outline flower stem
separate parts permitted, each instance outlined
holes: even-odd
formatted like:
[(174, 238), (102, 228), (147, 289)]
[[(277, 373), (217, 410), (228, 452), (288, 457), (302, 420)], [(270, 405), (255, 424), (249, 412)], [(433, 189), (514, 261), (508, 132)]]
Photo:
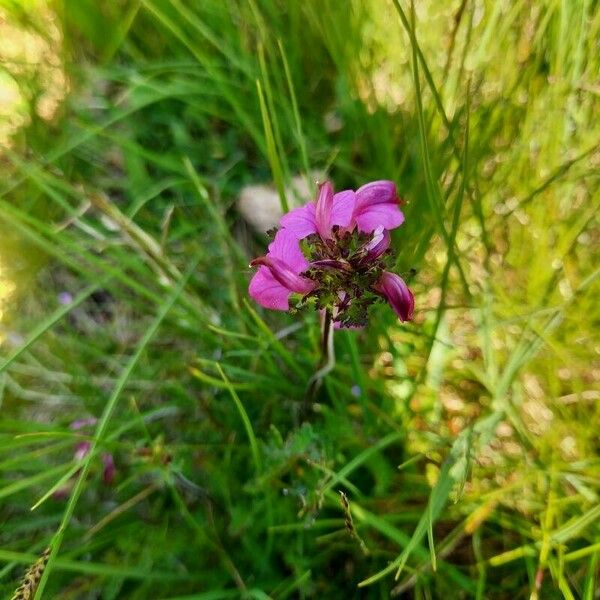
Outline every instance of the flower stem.
[(333, 336), (334, 332), (332, 310), (326, 309), (322, 318), (321, 325), (321, 357), (315, 373), (309, 380), (306, 398), (308, 402), (313, 402), (325, 376), (332, 371), (335, 365), (335, 357)]

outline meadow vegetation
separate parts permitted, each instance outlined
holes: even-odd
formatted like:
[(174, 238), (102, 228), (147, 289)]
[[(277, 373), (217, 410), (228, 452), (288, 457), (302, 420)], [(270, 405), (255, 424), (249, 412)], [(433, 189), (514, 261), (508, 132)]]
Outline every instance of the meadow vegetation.
[[(35, 597), (64, 599), (389, 598), (448, 599), (597, 598), (600, 543), (600, 367), (598, 262), (600, 183), (600, 9), (597, 0), (421, 0), (343, 0), (114, 0), (1, 0), (0, 16), (0, 595), (9, 599), (26, 570), (51, 547)], [(245, 185), (272, 184), (284, 209), (301, 201), (285, 189), (298, 174), (314, 192), (314, 172), (326, 173), (338, 190), (378, 179), (396, 181), (407, 222), (392, 234), (398, 272), (405, 275), (416, 295), (415, 321), (403, 325), (385, 305), (374, 307), (365, 330), (335, 332), (337, 362), (308, 414), (303, 410), (306, 387), (319, 359), (318, 315), (266, 312), (248, 300), (249, 260), (264, 253), (268, 238), (249, 226), (235, 203)], [(108, 454), (115, 460), (112, 482), (103, 465)], [(78, 460), (73, 454), (83, 441), (90, 451)]]

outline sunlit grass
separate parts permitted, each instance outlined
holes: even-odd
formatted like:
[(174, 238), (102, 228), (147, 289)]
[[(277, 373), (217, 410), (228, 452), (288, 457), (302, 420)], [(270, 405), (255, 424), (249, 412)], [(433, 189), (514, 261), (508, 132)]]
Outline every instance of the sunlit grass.
[(62, 55), (62, 38), (57, 16), (45, 0), (36, 0), (31, 2), (21, 3), (6, 2), (4, 6), (0, 6), (0, 146), (12, 145), (15, 134), (24, 126), (31, 124), (32, 120), (39, 119), (48, 122), (52, 121), (69, 91), (69, 87)]

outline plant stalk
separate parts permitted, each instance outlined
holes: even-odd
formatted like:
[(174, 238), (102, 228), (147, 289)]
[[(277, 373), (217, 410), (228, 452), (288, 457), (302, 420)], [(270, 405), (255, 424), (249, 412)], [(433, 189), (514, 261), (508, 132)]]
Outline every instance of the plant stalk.
[(328, 308), (324, 312), (321, 322), (321, 357), (315, 374), (309, 379), (306, 397), (307, 401), (312, 403), (315, 399), (316, 395), (322, 384), (324, 377), (333, 370), (335, 364), (333, 315), (332, 310)]

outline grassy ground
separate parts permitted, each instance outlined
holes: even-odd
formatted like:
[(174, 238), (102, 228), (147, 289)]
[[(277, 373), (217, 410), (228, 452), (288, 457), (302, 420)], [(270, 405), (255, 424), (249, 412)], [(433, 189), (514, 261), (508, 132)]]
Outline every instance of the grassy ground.
[[(596, 0), (419, 1), (414, 15), (408, 2), (232, 0), (5, 1), (0, 2), (1, 165), (0, 204), (0, 591), (8, 599), (27, 568), (52, 546), (35, 598), (87, 599), (356, 598), (597, 598), (600, 533), (599, 386), (600, 360), (597, 256), (600, 146), (600, 13)], [(381, 178), (394, 179), (406, 201), (406, 224), (393, 234), (399, 272), (411, 273), (418, 304), (414, 323), (402, 326), (385, 306), (375, 308), (368, 329), (336, 335), (337, 363), (308, 419), (300, 414), (306, 386), (318, 360), (319, 332), (315, 314), (266, 313), (247, 301), (248, 259), (263, 253), (267, 239), (248, 226), (234, 205), (242, 186), (273, 181), (284, 205), (295, 201), (283, 192), (291, 176), (325, 170), (338, 189)], [(111, 486), (102, 482), (102, 455), (113, 454), (117, 473)], [(88, 440), (92, 450), (82, 462), (74, 462), (74, 448)], [(74, 432), (71, 422), (96, 417), (95, 425)]]

